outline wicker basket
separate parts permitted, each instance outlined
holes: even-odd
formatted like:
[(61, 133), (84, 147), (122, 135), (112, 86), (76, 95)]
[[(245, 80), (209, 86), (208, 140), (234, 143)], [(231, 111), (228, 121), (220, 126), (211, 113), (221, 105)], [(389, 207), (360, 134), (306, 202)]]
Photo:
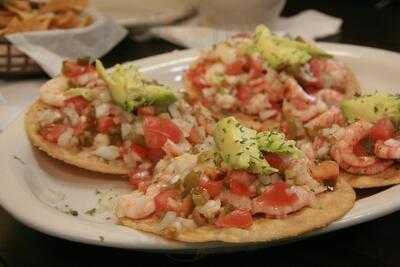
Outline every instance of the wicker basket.
[(22, 52), (18, 49), (5, 38), (0, 36), (0, 78), (12, 78), (18, 76), (26, 76), (35, 75), (43, 73), (43, 71), (39, 65), (33, 60), (28, 56)]

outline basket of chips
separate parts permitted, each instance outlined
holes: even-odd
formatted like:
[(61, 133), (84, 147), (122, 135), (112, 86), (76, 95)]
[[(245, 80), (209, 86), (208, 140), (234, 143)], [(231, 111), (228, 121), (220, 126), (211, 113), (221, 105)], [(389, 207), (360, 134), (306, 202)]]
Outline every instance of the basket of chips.
[(44, 31), (59, 29), (71, 29), (87, 27), (93, 22), (92, 16), (83, 11), (88, 5), (88, 0), (52, 0), (45, 2), (41, 1), (15, 0), (0, 0), (0, 76), (5, 77), (24, 75), (31, 75), (41, 73), (42, 69), (37, 63), (12, 44), (6, 37), (9, 34), (25, 32)]

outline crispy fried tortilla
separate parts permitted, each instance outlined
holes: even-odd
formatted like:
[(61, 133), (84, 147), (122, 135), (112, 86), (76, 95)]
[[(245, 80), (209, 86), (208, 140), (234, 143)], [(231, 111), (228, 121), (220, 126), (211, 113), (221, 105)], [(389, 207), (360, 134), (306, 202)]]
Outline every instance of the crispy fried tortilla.
[(177, 233), (176, 234), (167, 230), (160, 230), (155, 221), (151, 219), (139, 220), (133, 220), (126, 218), (121, 218), (120, 223), (131, 228), (153, 233), (168, 238), (189, 242), (197, 242), (220, 241), (236, 243), (255, 242), (279, 240), (297, 236), (316, 229), (321, 228), (342, 217), (352, 208), (355, 202), (355, 192), (345, 180), (339, 179), (337, 185), (336, 190), (332, 192), (328, 192), (318, 195), (314, 207), (308, 207), (290, 215), (283, 219), (256, 219), (253, 225), (247, 230), (235, 228), (217, 228), (213, 226), (205, 226)]
[(356, 175), (348, 173), (342, 170), (340, 176), (348, 181), (351, 186), (361, 189), (366, 188), (370, 188), (387, 186), (391, 185), (400, 184), (400, 171), (394, 167), (390, 167), (390, 168), (382, 172), (375, 175)]
[(38, 121), (37, 116), (38, 112), (46, 108), (47, 105), (38, 100), (34, 103), (26, 114), (25, 121), (25, 128), (28, 136), (32, 144), (52, 157), (78, 167), (89, 170), (109, 174), (127, 174), (128, 170), (122, 160), (107, 161), (97, 156), (86, 150), (82, 150), (82, 151), (66, 149), (45, 140), (38, 133)]

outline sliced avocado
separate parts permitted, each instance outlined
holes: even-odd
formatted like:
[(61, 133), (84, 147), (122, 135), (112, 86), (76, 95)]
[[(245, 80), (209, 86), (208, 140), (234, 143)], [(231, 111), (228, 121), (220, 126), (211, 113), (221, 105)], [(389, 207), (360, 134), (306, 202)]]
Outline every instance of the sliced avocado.
[(281, 133), (273, 131), (269, 132), (263, 132), (257, 133), (257, 143), (260, 150), (273, 153), (278, 153), (283, 154), (290, 155), (294, 157), (299, 157), (302, 155), (302, 151), (298, 149), (295, 145), (296, 144), (294, 140), (286, 140), (285, 135)]
[(138, 107), (145, 105), (150, 105), (163, 106), (171, 104), (177, 100), (176, 96), (172, 93), (170, 89), (169, 89), (164, 86), (158, 85), (145, 85), (141, 88), (137, 88), (131, 87), (127, 92), (128, 96), (127, 99), (126, 104), (129, 110), (133, 110)]
[(400, 122), (400, 98), (399, 96), (382, 93), (377, 94), (358, 97), (348, 100), (343, 101), (341, 104), (341, 108), (346, 119), (351, 123), (358, 120), (362, 119), (366, 120), (370, 122), (375, 122), (382, 118), (388, 117), (397, 122)]
[(277, 169), (272, 168), (264, 158), (258, 147), (256, 138), (257, 136), (257, 132), (249, 128), (243, 126), (233, 117), (227, 117), (217, 122), (215, 126), (213, 135), (218, 150), (224, 162), (235, 169), (246, 170), (250, 171), (254, 173), (266, 175), (278, 171)]
[[(125, 85), (124, 73), (122, 69), (122, 66), (118, 65), (116, 65), (114, 70), (111, 75), (108, 74), (102, 63), (98, 60), (96, 60), (96, 70), (100, 77), (106, 82), (109, 87), (111, 96), (114, 102), (123, 107), (125, 104), (126, 98), (127, 98), (126, 94)], [(122, 75), (117, 75), (115, 74), (119, 73)]]
[(72, 88), (65, 91), (65, 95), (68, 97), (81, 96), (85, 98), (85, 99), (89, 101), (93, 101), (95, 98), (95, 94), (94, 90), (87, 88)]
[(254, 44), (251, 49), (260, 53), (263, 58), (272, 68), (279, 69), (305, 64), (313, 57), (332, 57), (332, 56), (319, 48), (311, 44), (299, 41), (273, 35), (266, 26), (260, 24), (256, 29), (253, 39)]
[(106, 82), (109, 87), (112, 98), (116, 103), (126, 110), (130, 112), (141, 106), (150, 105), (162, 106), (171, 104), (177, 100), (177, 99), (171, 89), (163, 85), (153, 84), (146, 80), (135, 67), (131, 65), (125, 68), (121, 65), (116, 65), (110, 74), (107, 73), (101, 62), (97, 60), (96, 63), (96, 69), (102, 79)]

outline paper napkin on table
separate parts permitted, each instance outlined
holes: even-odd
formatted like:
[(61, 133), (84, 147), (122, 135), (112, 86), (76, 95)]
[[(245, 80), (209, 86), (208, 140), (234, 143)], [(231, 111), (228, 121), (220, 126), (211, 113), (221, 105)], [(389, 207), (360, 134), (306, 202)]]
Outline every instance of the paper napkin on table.
[(88, 14), (93, 15), (94, 23), (88, 27), (76, 29), (58, 30), (9, 34), (5, 36), (10, 42), (37, 62), (47, 74), (53, 77), (60, 73), (62, 62), (65, 58), (71, 58), (86, 57), (97, 58), (102, 56), (112, 49), (118, 43), (126, 36), (127, 30), (117, 24), (111, 19), (93, 10), (89, 10)]
[[(301, 36), (307, 39), (314, 39), (334, 34), (339, 32), (342, 23), (341, 19), (334, 17), (328, 15), (315, 10), (307, 10), (293, 16), (285, 18), (281, 17), (277, 19), (267, 26), (274, 32), (282, 34), (287, 34), (293, 36)], [(196, 19), (193, 19), (185, 23), (178, 25), (156, 27), (149, 30), (149, 34), (155, 36), (162, 38), (176, 44), (191, 48), (204, 48), (223, 40), (238, 32), (216, 29), (209, 27), (199, 26)]]

